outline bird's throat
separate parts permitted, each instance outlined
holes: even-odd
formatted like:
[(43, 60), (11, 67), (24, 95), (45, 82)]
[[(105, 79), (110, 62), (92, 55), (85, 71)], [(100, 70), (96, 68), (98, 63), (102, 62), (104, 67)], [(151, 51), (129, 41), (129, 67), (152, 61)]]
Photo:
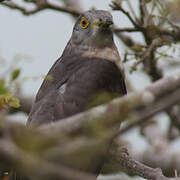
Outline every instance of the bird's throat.
[(120, 57), (116, 47), (113, 43), (113, 46), (112, 47), (108, 47), (107, 45), (107, 47), (99, 48), (88, 48), (88, 50), (87, 50), (81, 54), (84, 56), (91, 57), (96, 57), (109, 60), (110, 61), (111, 61), (115, 62), (120, 61)]

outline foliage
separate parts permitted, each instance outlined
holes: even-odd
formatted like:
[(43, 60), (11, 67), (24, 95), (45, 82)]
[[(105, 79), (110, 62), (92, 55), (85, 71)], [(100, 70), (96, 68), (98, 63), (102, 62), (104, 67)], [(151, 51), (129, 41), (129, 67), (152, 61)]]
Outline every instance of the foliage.
[(19, 77), (21, 70), (20, 69), (16, 69), (12, 71), (14, 72), (11, 73), (11, 81), (15, 80)]
[(0, 95), (0, 103), (1, 105), (5, 105), (10, 107), (17, 108), (20, 106), (19, 100), (12, 95), (12, 94), (7, 93), (5, 94)]
[[(15, 96), (11, 93), (10, 92), (9, 87), (7, 85), (7, 80), (5, 79), (0, 79), (0, 111), (3, 111), (1, 110), (6, 109), (6, 105), (8, 107), (14, 108), (18, 108), (20, 107), (20, 103), (18, 98), (14, 97)], [(20, 74), (20, 69), (17, 69), (13, 70), (10, 76), (11, 76), (10, 82), (11, 80), (11, 82), (17, 79)]]

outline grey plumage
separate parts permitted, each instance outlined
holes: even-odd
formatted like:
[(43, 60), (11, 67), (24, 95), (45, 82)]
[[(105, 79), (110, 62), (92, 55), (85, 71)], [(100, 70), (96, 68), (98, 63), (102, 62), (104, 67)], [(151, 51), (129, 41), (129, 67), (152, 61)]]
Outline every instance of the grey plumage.
[[(29, 116), (27, 125), (32, 126), (37, 126), (57, 121), (83, 111), (87, 108), (91, 100), (91, 98), (98, 94), (105, 93), (122, 95), (126, 94), (126, 89), (121, 62), (117, 49), (114, 43), (111, 26), (113, 22), (111, 14), (109, 12), (101, 10), (96, 10), (94, 11), (87, 11), (78, 18), (74, 27), (72, 35), (61, 57), (57, 60), (48, 73), (48, 78), (45, 79), (39, 90)], [(101, 165), (100, 163), (97, 168), (95, 166), (90, 171), (93, 173), (97, 173)], [(19, 176), (16, 176), (16, 180), (21, 180)]]
[[(123, 73), (118, 69), (117, 65), (120, 61), (119, 55), (113, 40), (113, 34), (110, 27), (113, 23), (112, 17), (109, 12), (101, 10), (94, 11), (87, 11), (79, 17), (74, 27), (71, 39), (69, 41), (60, 59), (58, 59), (51, 69), (48, 74), (51, 80), (44, 80), (44, 81), (38, 93), (27, 123), (33, 125), (38, 125), (46, 123), (53, 122), (85, 110), (91, 97), (98, 92), (104, 92), (126, 94), (126, 89), (123, 77)], [(81, 22), (83, 20), (86, 22)]]
[[(61, 57), (53, 66), (48, 74), (52, 80), (45, 80), (42, 85), (38, 93), (27, 123), (37, 125), (55, 121), (69, 116), (84, 110), (84, 108), (88, 103), (88, 98), (98, 91), (105, 91), (110, 92), (107, 87), (110, 86), (111, 79), (116, 78), (109, 74), (108, 73), (112, 65), (117, 71), (118, 67), (114, 65), (119, 63), (120, 60), (119, 55), (113, 40), (113, 35), (110, 26), (113, 22), (111, 14), (106, 11), (99, 10), (97, 11), (90, 11), (86, 12), (78, 18), (73, 30), (72, 36), (65, 49)], [(113, 83), (111, 89), (119, 83), (119, 89), (116, 89), (110, 93), (118, 93), (125, 94), (126, 92), (125, 84), (123, 78), (122, 72), (119, 69), (117, 77), (117, 82)], [(82, 18), (88, 21), (87, 28), (82, 28), (81, 22)], [(106, 74), (106, 84), (102, 85), (97, 84)], [(60, 93), (61, 86), (66, 86), (67, 92)], [(107, 68), (102, 68), (106, 64), (108, 64)], [(101, 74), (97, 70), (101, 69)], [(83, 92), (86, 97), (82, 97)], [(95, 76), (94, 79), (90, 76)], [(113, 61), (111, 62), (105, 62), (107, 61)], [(93, 72), (93, 69), (97, 69)], [(108, 75), (110, 80), (108, 81)], [(87, 79), (93, 79), (90, 81)], [(88, 84), (86, 80), (88, 80)]]

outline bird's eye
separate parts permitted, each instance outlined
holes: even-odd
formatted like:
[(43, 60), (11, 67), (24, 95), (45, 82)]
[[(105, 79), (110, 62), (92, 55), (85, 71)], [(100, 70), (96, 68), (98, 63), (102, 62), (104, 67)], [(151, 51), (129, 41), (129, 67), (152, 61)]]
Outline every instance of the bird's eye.
[(81, 27), (85, 29), (86, 28), (87, 28), (89, 23), (87, 19), (84, 17), (82, 17), (80, 21), (80, 23)]

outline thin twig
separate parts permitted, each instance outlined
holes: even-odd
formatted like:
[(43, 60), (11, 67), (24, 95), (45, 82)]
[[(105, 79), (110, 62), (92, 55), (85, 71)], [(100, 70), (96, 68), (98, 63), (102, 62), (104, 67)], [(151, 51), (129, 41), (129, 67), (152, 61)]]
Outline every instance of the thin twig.
[(128, 18), (131, 22), (136, 28), (140, 28), (140, 27), (134, 20), (131, 16), (130, 13), (122, 8), (121, 5), (120, 6), (117, 2), (113, 1), (111, 5), (110, 5), (113, 10), (119, 10), (128, 17)]
[(159, 168), (157, 168), (155, 169), (145, 165), (137, 161), (130, 156), (127, 150), (128, 149), (122, 148), (119, 153), (115, 155), (115, 159), (126, 171), (127, 169), (130, 174), (130, 172), (134, 174), (149, 180), (164, 180), (175, 179), (179, 180), (179, 178), (168, 178), (164, 176), (161, 169)]
[(148, 23), (146, 23), (147, 18), (149, 15), (148, 11), (146, 7), (146, 3), (145, 0), (140, 0), (139, 4), (140, 8), (139, 6), (140, 10), (140, 16), (141, 22), (143, 26)]
[(137, 16), (134, 10), (130, 1), (131, 0), (127, 0), (127, 4), (128, 4), (130, 11), (131, 9), (132, 14), (134, 17), (137, 22), (138, 20)]
[(140, 32), (142, 31), (136, 28), (132, 28), (128, 27), (126, 28), (114, 28), (114, 32), (116, 33), (121, 32)]
[(153, 41), (146, 51), (144, 55), (140, 60), (135, 62), (131, 68), (131, 71), (135, 71), (137, 67), (137, 65), (138, 65), (142, 62), (149, 58), (151, 54), (151, 53), (155, 48), (161, 44), (163, 40), (161, 39), (157, 39), (153, 40)]
[(45, 7), (36, 7), (36, 8), (32, 10), (28, 10), (21, 6), (11, 1), (12, 2), (4, 2), (0, 4), (4, 6), (5, 6), (11, 9), (19, 10), (20, 11), (25, 15), (29, 15), (34, 14), (42, 10), (44, 10)]
[(144, 110), (139, 112), (138, 114), (138, 118), (136, 118), (137, 116), (136, 112), (133, 117), (136, 117), (134, 118), (133, 119), (133, 123), (130, 124), (124, 128), (119, 131), (118, 135), (121, 135), (125, 133), (131, 129), (142, 124), (146, 122), (154, 115), (162, 111), (163, 110), (165, 110), (173, 105), (174, 105), (179, 102), (180, 102), (180, 98), (179, 93), (180, 95), (180, 89), (177, 89), (176, 91), (168, 95), (167, 95), (163, 98), (162, 98), (155, 103), (154, 102), (153, 107), (151, 106)]
[(78, 15), (82, 12), (80, 12), (74, 9), (67, 7), (62, 7), (58, 5), (55, 5), (49, 2), (45, 1), (42, 2), (44, 3), (34, 3), (36, 7), (34, 9), (30, 10), (26, 9), (26, 8), (11, 1), (12, 2), (2, 2), (1, 5), (5, 6), (11, 9), (19, 10), (20, 11), (25, 15), (31, 15), (39, 12), (46, 9), (50, 9), (63, 12), (68, 13), (74, 16), (80, 16)]

